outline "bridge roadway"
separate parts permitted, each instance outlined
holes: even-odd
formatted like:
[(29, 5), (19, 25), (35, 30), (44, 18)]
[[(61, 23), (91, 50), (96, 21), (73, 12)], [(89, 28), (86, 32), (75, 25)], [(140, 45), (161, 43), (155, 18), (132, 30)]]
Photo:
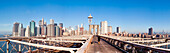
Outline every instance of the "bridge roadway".
[(93, 43), (88, 47), (87, 52), (88, 53), (124, 53), (114, 47), (103, 40), (100, 39), (100, 44), (98, 44), (98, 39), (95, 35), (92, 41)]

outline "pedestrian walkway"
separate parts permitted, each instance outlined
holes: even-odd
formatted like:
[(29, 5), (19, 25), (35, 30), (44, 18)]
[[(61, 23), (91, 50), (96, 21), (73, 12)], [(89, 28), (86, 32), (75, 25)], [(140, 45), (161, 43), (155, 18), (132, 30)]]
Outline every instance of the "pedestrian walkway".
[(104, 41), (100, 39), (100, 44), (98, 44), (97, 40), (98, 42), (98, 40), (96, 36), (95, 36), (92, 41), (93, 42), (89, 47), (87, 51), (87, 53), (123, 53), (111, 45)]

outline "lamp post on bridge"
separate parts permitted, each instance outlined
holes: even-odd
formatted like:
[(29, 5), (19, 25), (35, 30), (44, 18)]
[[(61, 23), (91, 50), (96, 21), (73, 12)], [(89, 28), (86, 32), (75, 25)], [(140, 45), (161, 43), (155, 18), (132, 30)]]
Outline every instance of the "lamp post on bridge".
[(91, 35), (91, 28), (92, 18), (93, 18), (90, 13), (90, 16), (88, 16), (89, 28), (89, 35)]
[(89, 17), (88, 15), (88, 20), (90, 26), (92, 22), (92, 18), (93, 18), (91, 15), (91, 13)]

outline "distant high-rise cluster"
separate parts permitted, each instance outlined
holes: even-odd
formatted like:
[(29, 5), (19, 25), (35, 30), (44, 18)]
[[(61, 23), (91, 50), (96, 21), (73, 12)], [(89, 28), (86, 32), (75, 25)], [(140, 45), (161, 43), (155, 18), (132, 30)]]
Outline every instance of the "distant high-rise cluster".
[[(98, 31), (98, 29), (97, 30), (97, 33), (100, 33), (98, 34), (96, 34), (96, 27), (97, 29), (98, 27), (98, 25), (96, 24), (91, 24), (92, 22), (92, 20), (93, 16), (92, 18), (91, 13), (89, 17), (88, 15), (89, 24), (90, 22), (89, 27), (89, 32), (88, 30), (89, 35), (109, 35), (122, 36), (135, 37), (140, 37), (144, 38), (153, 37), (168, 37), (168, 35), (164, 33), (163, 35), (159, 34), (153, 34), (153, 28), (151, 28), (153, 27), (149, 28), (148, 33), (144, 33), (140, 34), (142, 33), (137, 34), (135, 33), (136, 34), (131, 34), (125, 31), (121, 31), (121, 27), (116, 27), (116, 31), (114, 33), (112, 30), (112, 26), (108, 26), (108, 22), (106, 21), (101, 21), (100, 24), (100, 29), (99, 29), (101, 31)], [(81, 33), (81, 29), (83, 29), (84, 28), (80, 28), (80, 30), (78, 25), (77, 27), (79, 28), (75, 31), (78, 32), (79, 32), (79, 29)], [(75, 33), (78, 34), (80, 33)], [(94, 30), (91, 30), (92, 29)]]
[(16, 22), (13, 24), (13, 30), (12, 35), (16, 37), (22, 36), (29, 37), (42, 36), (46, 36), (44, 37), (48, 36), (52, 37), (56, 36), (57, 37), (64, 35), (68, 35), (66, 36), (73, 35), (78, 35), (82, 34), (80, 35), (86, 34), (84, 32), (84, 28), (82, 24), (81, 27), (78, 26), (77, 30), (74, 30), (74, 28), (70, 27), (69, 28), (63, 27), (63, 23), (59, 23), (59, 24), (58, 26), (56, 22), (55, 24), (53, 19), (50, 19), (50, 24), (46, 24), (48, 23), (44, 22), (44, 19), (41, 20), (38, 22), (38, 25), (36, 25), (36, 22), (32, 20), (29, 24), (31, 24), (25, 28), (24, 29), (23, 24)]
[(152, 27), (148, 29), (148, 33), (131, 34), (125, 31), (121, 31), (121, 27), (116, 27), (116, 31), (114, 33), (112, 29), (114, 28), (112, 26), (108, 26), (108, 22), (106, 21), (102, 21), (101, 20), (100, 25), (95, 24), (91, 24), (92, 20), (93, 17), (91, 15), (91, 13), (89, 17), (88, 15), (89, 23), (90, 23), (89, 26), (89, 31), (85, 30), (83, 24), (79, 25), (77, 25), (74, 27), (69, 26), (68, 28), (64, 27), (63, 24), (64, 23), (55, 23), (53, 19), (50, 19), (50, 23), (48, 25), (47, 22), (46, 23), (42, 17), (42, 20), (39, 20), (38, 24), (36, 26), (36, 22), (32, 20), (33, 21), (30, 21), (28, 26), (25, 28), (24, 28), (22, 23), (15, 22), (13, 25), (13, 30), (12, 35), (16, 37), (20, 36), (31, 37), (39, 36), (44, 37), (48, 37), (46, 36), (52, 37), (56, 37), (54, 36), (59, 37), (63, 36), (78, 35), (86, 35), (84, 34), (93, 35), (106, 35), (121, 36), (136, 37), (148, 38), (151, 37), (153, 38), (158, 37), (162, 38), (165, 37), (169, 37), (167, 33), (166, 35), (165, 33), (161, 35), (162, 34), (158, 34), (154, 33), (153, 35), (153, 29)]
[(13, 33), (12, 31), (13, 36), (24, 36), (25, 34), (26, 33), (22, 31), (25, 31), (25, 28), (23, 28), (23, 24), (15, 22), (13, 25), (14, 25), (13, 28)]

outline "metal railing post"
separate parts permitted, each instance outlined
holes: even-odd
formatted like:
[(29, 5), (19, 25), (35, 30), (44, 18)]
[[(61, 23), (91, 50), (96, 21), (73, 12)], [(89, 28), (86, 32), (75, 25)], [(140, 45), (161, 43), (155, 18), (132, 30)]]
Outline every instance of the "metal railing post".
[(7, 46), (7, 51), (5, 52), (9, 53), (9, 41), (8, 39), (6, 44)]

